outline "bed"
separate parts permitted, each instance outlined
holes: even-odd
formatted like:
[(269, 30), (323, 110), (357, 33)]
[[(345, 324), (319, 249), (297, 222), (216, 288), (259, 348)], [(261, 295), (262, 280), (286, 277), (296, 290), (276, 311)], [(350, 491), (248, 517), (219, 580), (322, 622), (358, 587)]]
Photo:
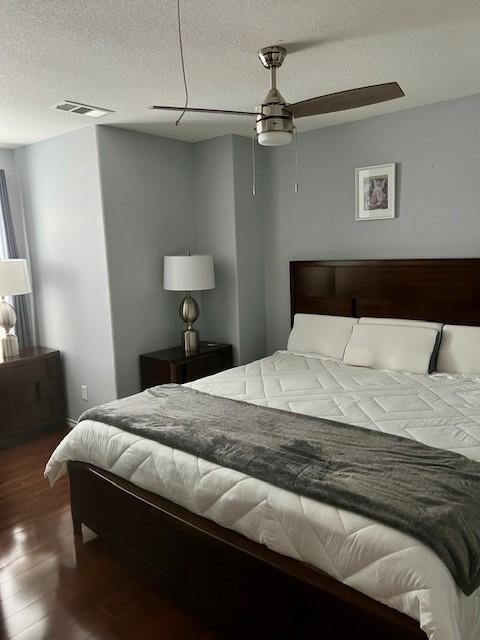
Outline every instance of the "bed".
[[(83, 421), (55, 453), (47, 468), (51, 481), (69, 465), (74, 526), (78, 531), (81, 523), (110, 538), (157, 569), (166, 586), (227, 625), (230, 636), (263, 637), (409, 638), (440, 640), (471, 640), (480, 637), (480, 593), (463, 596), (436, 554), (413, 538), (361, 516), (304, 498), (245, 475), (111, 427)], [(337, 360), (306, 353), (279, 352), (267, 358), (191, 384), (200, 391), (310, 415), (328, 417), (363, 427), (403, 435), (480, 460), (480, 383), (472, 376), (420, 375), (348, 366)], [(478, 304), (480, 261), (474, 260), (417, 261), (291, 262), (291, 311), (295, 313), (324, 313), (333, 315), (405, 317), (453, 323), (480, 324)]]

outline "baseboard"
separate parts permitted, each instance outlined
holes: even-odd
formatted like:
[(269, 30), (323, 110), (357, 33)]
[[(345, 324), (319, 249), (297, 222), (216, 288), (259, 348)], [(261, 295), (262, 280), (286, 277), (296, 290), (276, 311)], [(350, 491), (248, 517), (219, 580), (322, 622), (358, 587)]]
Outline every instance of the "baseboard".
[(76, 425), (77, 424), (77, 420), (71, 419), (72, 418), (67, 418), (66, 420), (67, 426), (69, 429), (73, 429)]

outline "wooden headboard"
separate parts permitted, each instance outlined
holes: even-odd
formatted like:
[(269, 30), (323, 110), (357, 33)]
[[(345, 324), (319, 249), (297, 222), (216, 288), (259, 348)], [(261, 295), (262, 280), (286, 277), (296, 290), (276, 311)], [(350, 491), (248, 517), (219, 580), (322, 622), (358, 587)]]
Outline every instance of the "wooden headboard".
[(308, 261), (290, 261), (291, 313), (292, 322), (296, 312), (360, 317), (365, 316), (419, 319), (455, 324), (480, 325), (480, 259), (408, 259), (402, 260)]

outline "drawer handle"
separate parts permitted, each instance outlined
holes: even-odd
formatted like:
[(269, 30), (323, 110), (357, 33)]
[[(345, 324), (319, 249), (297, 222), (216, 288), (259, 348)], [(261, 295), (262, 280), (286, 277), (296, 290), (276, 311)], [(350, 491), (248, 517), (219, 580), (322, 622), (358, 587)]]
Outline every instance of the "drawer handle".
[(35, 384), (35, 392), (36, 400), (38, 403), (41, 399), (41, 394), (40, 385), (39, 381), (36, 381)]

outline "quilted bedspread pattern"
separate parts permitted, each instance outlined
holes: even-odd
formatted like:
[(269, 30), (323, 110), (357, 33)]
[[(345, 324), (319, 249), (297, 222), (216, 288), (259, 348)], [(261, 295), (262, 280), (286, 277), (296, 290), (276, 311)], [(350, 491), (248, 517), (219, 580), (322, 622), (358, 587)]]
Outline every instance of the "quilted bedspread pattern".
[[(52, 482), (64, 472), (67, 460), (79, 460), (95, 464), (261, 543), (282, 554), (308, 562), (348, 585), (418, 620), (431, 640), (475, 640), (480, 638), (480, 594), (478, 590), (468, 597), (460, 592), (446, 567), (435, 553), (414, 538), (370, 519), (278, 488), (239, 472), (100, 423), (87, 420), (81, 422), (57, 448), (47, 466), (46, 473)], [(425, 376), (347, 366), (336, 361), (303, 354), (280, 352), (268, 358), (191, 383), (192, 387), (208, 393), (340, 421), (407, 437), (433, 446), (456, 451), (474, 460), (480, 460), (480, 382), (474, 378), (440, 375)]]

